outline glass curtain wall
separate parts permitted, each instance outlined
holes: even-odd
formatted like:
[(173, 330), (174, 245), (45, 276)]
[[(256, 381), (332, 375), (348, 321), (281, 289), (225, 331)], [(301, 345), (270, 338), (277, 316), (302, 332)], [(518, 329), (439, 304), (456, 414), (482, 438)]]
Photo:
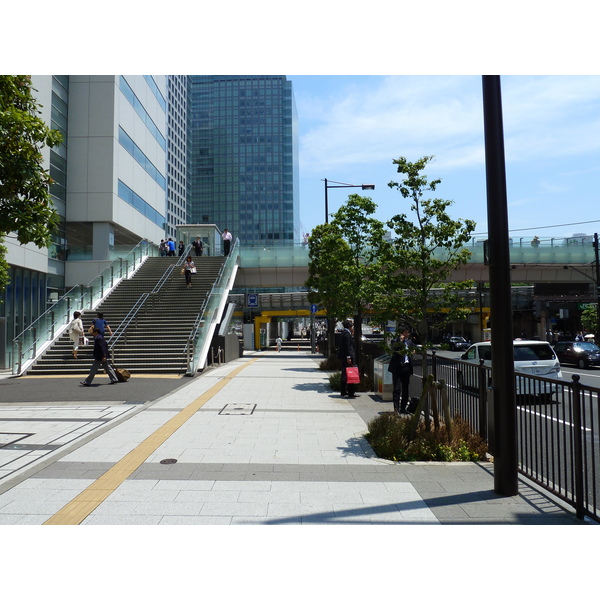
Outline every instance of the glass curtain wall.
[(226, 228), (246, 246), (277, 246), (293, 244), (298, 201), (294, 175), (297, 164), (297, 132), (294, 101), (291, 83), (285, 76), (190, 76), (191, 195), (190, 200), (190, 223), (214, 224), (222, 230)]

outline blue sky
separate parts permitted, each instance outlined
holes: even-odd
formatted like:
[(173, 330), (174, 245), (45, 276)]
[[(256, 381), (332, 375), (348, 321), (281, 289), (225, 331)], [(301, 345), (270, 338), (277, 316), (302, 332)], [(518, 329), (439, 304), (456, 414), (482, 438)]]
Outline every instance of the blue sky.
[[(484, 235), (488, 228), (487, 211), (481, 75), (351, 76), (287, 76), (293, 83), (299, 119), (301, 221), (305, 232), (324, 221), (324, 178), (350, 184), (375, 183), (375, 191), (356, 189), (329, 189), (329, 212), (335, 211), (352, 192), (371, 196), (378, 206), (377, 218), (385, 220), (401, 212), (409, 214), (409, 206), (397, 191), (388, 187), (388, 182), (402, 180), (391, 161), (401, 156), (413, 161), (425, 155), (436, 156), (427, 171), (428, 178), (442, 178), (435, 196), (454, 201), (450, 214), (457, 218), (470, 218), (477, 222), (476, 232)], [(509, 228), (513, 237), (556, 237), (600, 231), (600, 76), (501, 76), (506, 162)]]
[[(483, 237), (488, 229), (487, 216), (481, 74), (502, 74), (509, 226), (514, 237), (556, 237), (599, 231), (598, 191), (600, 187), (600, 70), (597, 58), (597, 26), (588, 0), (572, 0), (567, 7), (546, 2), (505, 0), (502, 5), (482, 4), (480, 0), (430, 0), (422, 4), (373, 0), (366, 6), (333, 0), (308, 0), (285, 11), (278, 1), (236, 2), (209, 7), (172, 0), (167, 13), (160, 5), (137, 10), (134, 3), (107, 1), (101, 17), (96, 8), (69, 0), (59, 0), (50, 7), (40, 7), (27, 23), (31, 39), (45, 40), (43, 53), (34, 43), (23, 47), (19, 28), (8, 29), (0, 40), (0, 49), (8, 61), (5, 72), (64, 73), (286, 74), (293, 84), (299, 119), (301, 227), (305, 232), (324, 221), (324, 178), (351, 184), (375, 183), (375, 191), (329, 189), (330, 213), (336, 210), (352, 192), (370, 195), (380, 208), (376, 216), (382, 220), (409, 209), (387, 183), (400, 180), (391, 160), (403, 156), (412, 161), (426, 155), (435, 155), (427, 176), (442, 179), (436, 195), (453, 201), (452, 216), (473, 219)], [(68, 35), (48, 35), (48, 19), (59, 7), (73, 15)], [(7, 7), (8, 17), (21, 18), (19, 6)]]

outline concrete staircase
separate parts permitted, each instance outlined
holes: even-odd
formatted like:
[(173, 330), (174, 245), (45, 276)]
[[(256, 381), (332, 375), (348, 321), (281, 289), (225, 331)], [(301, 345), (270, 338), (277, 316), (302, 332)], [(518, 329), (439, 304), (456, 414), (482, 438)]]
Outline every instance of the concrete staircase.
[[(85, 332), (89, 328), (98, 311), (102, 312), (113, 332), (112, 340), (107, 331), (105, 336), (110, 348), (114, 344), (114, 361), (116, 366), (126, 368), (132, 373), (185, 374), (187, 366), (186, 347), (201, 308), (219, 274), (225, 257), (193, 257), (198, 271), (192, 278), (192, 288), (186, 288), (185, 279), (178, 265), (179, 257), (149, 257), (131, 279), (123, 280), (103, 301), (94, 311), (86, 311), (82, 316)], [(60, 375), (87, 374), (92, 361), (93, 336), (86, 333), (91, 344), (79, 348), (77, 360), (72, 357), (72, 343), (65, 332), (28, 371), (26, 375)], [(127, 318), (134, 306), (146, 298), (133, 321)], [(153, 293), (160, 281), (164, 280), (159, 290)]]

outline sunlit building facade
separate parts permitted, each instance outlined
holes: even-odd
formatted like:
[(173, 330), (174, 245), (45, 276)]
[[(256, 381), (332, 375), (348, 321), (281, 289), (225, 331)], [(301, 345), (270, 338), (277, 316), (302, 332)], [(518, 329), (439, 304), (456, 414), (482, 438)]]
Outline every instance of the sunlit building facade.
[(298, 157), (298, 138), (297, 115), (291, 82), (284, 76), (202, 76), (190, 76), (190, 178), (189, 219), (191, 223), (208, 223), (217, 225), (221, 230), (227, 227), (242, 244), (267, 246), (290, 245), (299, 240)]

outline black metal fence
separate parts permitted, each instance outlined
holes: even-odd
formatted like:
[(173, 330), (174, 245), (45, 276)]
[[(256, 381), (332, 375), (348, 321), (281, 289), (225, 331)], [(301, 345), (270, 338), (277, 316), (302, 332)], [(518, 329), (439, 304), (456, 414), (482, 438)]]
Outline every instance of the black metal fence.
[[(573, 375), (571, 381), (519, 374), (514, 376), (517, 393), (517, 425), (519, 470), (522, 475), (574, 507), (579, 518), (586, 516), (600, 522), (600, 476), (597, 471), (600, 464), (600, 389), (581, 384), (579, 375)], [(434, 351), (427, 356), (428, 372), (433, 373), (436, 381), (445, 381), (451, 413), (458, 414), (487, 440), (493, 456), (496, 442), (492, 426), (493, 402), (502, 400), (496, 399), (491, 391), (491, 368), (439, 356)], [(417, 356), (414, 361), (415, 376), (423, 376), (423, 361)]]

